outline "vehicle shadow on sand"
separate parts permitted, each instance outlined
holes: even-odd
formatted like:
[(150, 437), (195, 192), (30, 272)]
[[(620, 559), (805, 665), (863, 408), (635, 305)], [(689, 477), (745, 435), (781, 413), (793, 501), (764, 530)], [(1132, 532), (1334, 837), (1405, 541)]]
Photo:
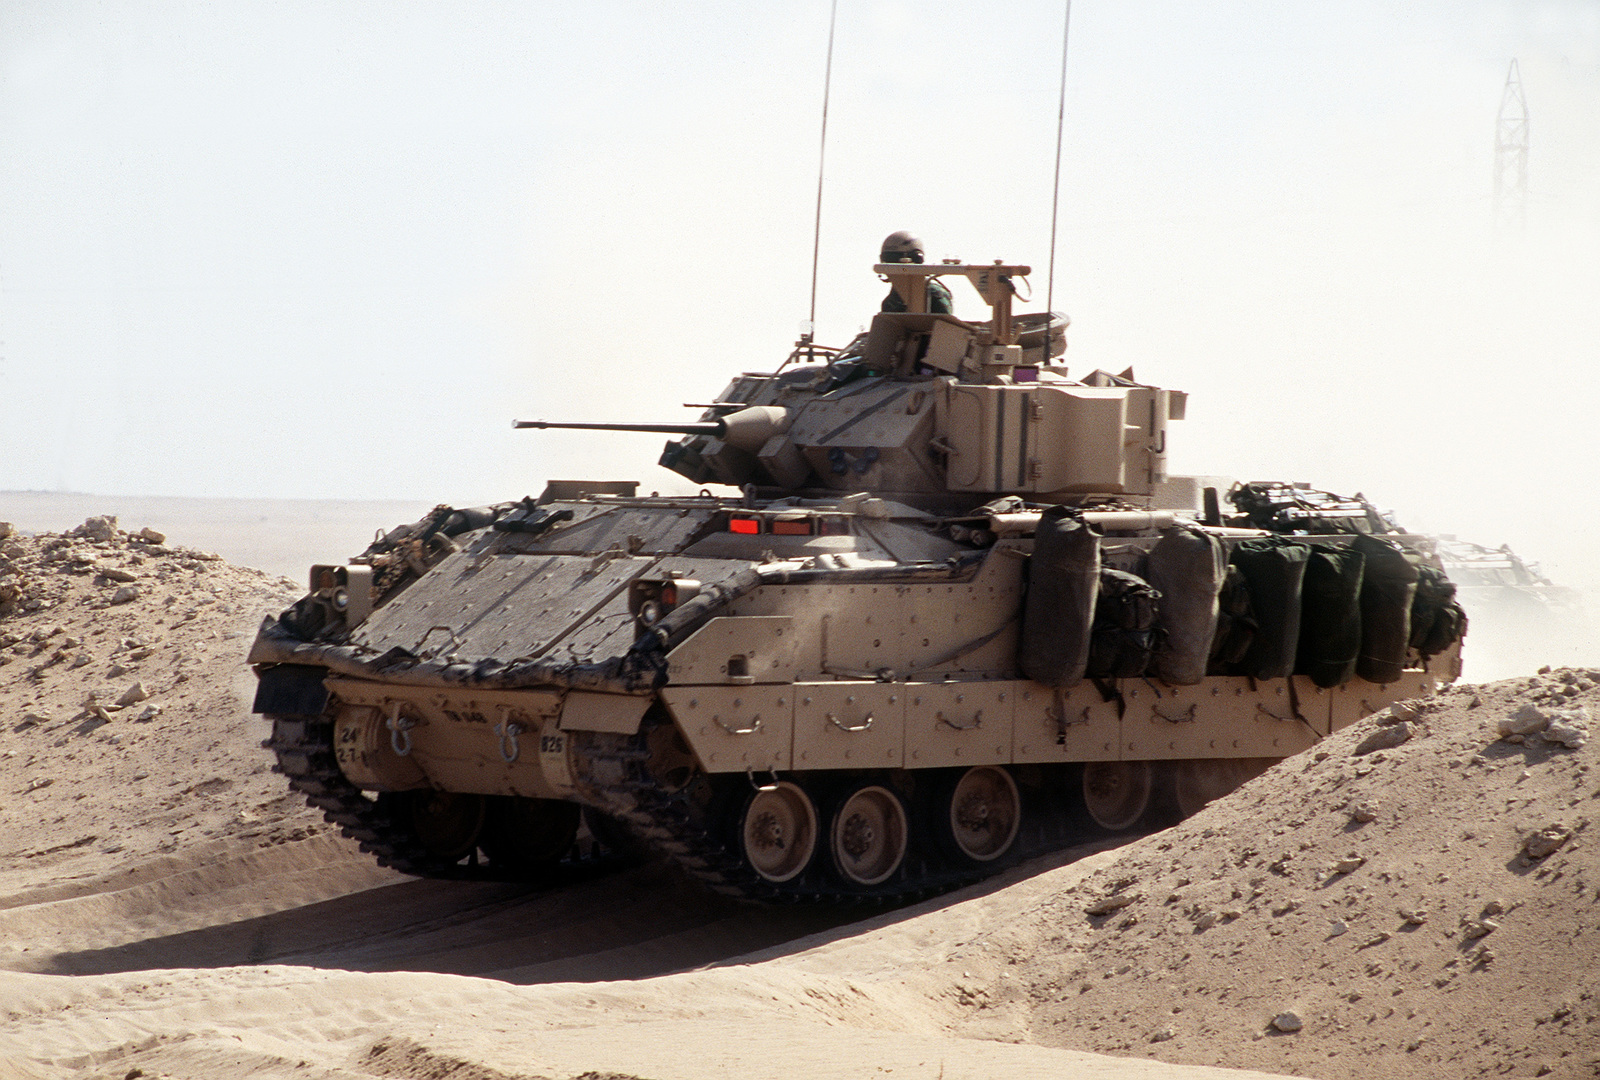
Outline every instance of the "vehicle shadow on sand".
[(169, 968), (202, 968), (278, 964), (368, 972), (421, 971), (493, 978), (519, 984), (643, 979), (760, 954), (761, 959), (823, 944), (983, 895), (1128, 839), (1078, 847), (1032, 860), (983, 883), (909, 906), (837, 905), (763, 907), (714, 895), (669, 864), (631, 865), (604, 876), (577, 870), (566, 879), (538, 885), (420, 880), (403, 881), (270, 914), (217, 923), (204, 928), (159, 935), (104, 948), (63, 950), (28, 968), (46, 974), (89, 975)]

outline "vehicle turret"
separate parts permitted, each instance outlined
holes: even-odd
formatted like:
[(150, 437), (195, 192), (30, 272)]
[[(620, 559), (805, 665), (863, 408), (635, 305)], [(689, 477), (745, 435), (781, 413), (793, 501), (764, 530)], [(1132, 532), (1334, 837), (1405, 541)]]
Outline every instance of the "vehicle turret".
[[(652, 431), (686, 436), (667, 444), (659, 463), (697, 483), (753, 487), (760, 498), (868, 491), (919, 507), (1015, 494), (1036, 502), (1081, 502), (1096, 495), (1145, 504), (1165, 479), (1167, 421), (1183, 417), (1186, 395), (1099, 372), (1075, 381), (1058, 362), (1065, 350), (1066, 316), (1052, 312), (1012, 315), (1015, 281), (1031, 272), (1027, 265), (946, 263), (933, 265), (884, 263), (875, 267), (906, 301), (907, 312), (877, 314), (866, 332), (838, 351), (804, 344), (790, 360), (825, 360), (735, 377), (695, 424), (644, 424), (516, 422), (517, 427)], [(991, 319), (977, 322), (925, 311), (926, 279), (943, 275), (967, 277), (991, 309)]]

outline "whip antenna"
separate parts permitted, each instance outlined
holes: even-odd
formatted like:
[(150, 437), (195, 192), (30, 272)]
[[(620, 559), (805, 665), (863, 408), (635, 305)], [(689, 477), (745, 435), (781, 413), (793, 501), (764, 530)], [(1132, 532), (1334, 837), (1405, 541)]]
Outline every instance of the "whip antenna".
[(1066, 0), (1065, 7), (1061, 64), (1060, 95), (1058, 110), (1058, 124), (1053, 187), (1049, 253), (1049, 263), (1046, 312), (1053, 310), (1053, 291), (1061, 165), (1061, 160), (1064, 120), (1068, 38), (1069, 37), (1071, 0)]
[(813, 265), (811, 280), (811, 292), (808, 325), (802, 339), (807, 343), (814, 341), (818, 267), (820, 248), (820, 223), (821, 219), (828, 111), (831, 86), (831, 68), (837, 7), (837, 0), (832, 0), (830, 8), (830, 21), (825, 69), (824, 92), (819, 153), (819, 170), (814, 231)]

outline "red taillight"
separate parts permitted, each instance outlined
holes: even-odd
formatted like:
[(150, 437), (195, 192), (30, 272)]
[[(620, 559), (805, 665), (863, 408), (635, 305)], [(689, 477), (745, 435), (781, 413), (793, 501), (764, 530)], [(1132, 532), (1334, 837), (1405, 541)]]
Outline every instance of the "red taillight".
[(812, 534), (812, 524), (810, 520), (775, 520), (771, 526), (771, 533), (775, 535), (795, 535), (808, 536)]
[(749, 535), (756, 535), (760, 533), (760, 524), (759, 519), (751, 518), (729, 518), (729, 531), (736, 534)]
[(660, 594), (660, 602), (663, 606), (668, 608), (675, 607), (678, 602), (678, 592), (677, 587), (674, 583), (668, 582), (662, 586)]

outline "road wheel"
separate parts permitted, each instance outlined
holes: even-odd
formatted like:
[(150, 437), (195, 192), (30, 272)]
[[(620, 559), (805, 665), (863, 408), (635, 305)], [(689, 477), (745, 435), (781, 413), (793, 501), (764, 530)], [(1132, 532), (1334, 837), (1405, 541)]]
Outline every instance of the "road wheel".
[(881, 786), (871, 785), (857, 788), (842, 801), (833, 818), (830, 840), (834, 864), (843, 878), (854, 884), (868, 886), (880, 884), (894, 875), (903, 864), (909, 845), (908, 819), (903, 803), (893, 792)]
[(1150, 806), (1153, 783), (1151, 765), (1147, 762), (1092, 762), (1084, 764), (1083, 793), (1085, 806), (1093, 822), (1109, 832), (1120, 832), (1131, 828), (1142, 819)]
[(1016, 783), (1008, 771), (998, 766), (979, 766), (965, 770), (951, 787), (942, 821), (942, 833), (958, 857), (972, 863), (988, 863), (1000, 858), (1010, 851), (1018, 835), (1022, 816), (1020, 792)]
[(774, 883), (783, 883), (798, 877), (809, 865), (816, 850), (818, 838), (818, 815), (814, 802), (804, 789), (791, 782), (786, 781), (754, 791), (745, 806), (740, 833), (741, 851), (748, 864), (761, 878)]

